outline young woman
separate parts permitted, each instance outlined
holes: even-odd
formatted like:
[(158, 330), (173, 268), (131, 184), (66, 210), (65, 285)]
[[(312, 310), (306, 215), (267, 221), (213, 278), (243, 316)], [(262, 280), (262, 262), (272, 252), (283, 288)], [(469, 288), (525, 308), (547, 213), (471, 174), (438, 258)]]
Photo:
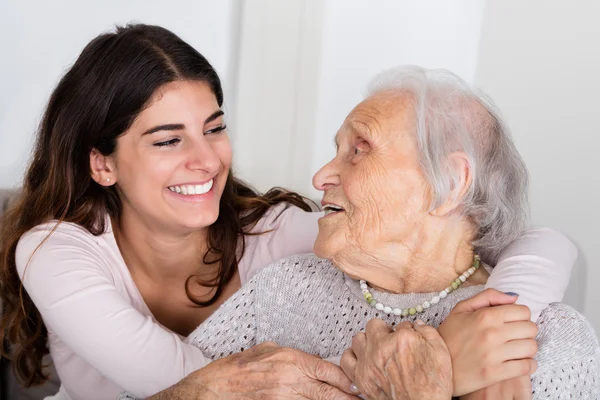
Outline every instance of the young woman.
[[(223, 95), (218, 75), (203, 56), (171, 32), (156, 26), (133, 25), (96, 37), (85, 49), (52, 94), (38, 133), (34, 154), (25, 178), (22, 196), (2, 220), (1, 294), (4, 308), (1, 337), (12, 342), (16, 371), (28, 386), (45, 381), (41, 358), (49, 350), (62, 383), (58, 399), (104, 399), (116, 397), (123, 389), (143, 398), (162, 390), (209, 363), (198, 348), (181, 341), (261, 268), (280, 258), (311, 251), (321, 213), (313, 213), (300, 195), (275, 189), (262, 196), (235, 178), (230, 169), (232, 156), (222, 109)], [(552, 300), (560, 301), (574, 258), (570, 241), (549, 230), (534, 240), (520, 239), (500, 256), (495, 272), (498, 287), (514, 278), (515, 265), (522, 261), (514, 253), (526, 255), (529, 263), (543, 269), (552, 268), (556, 277), (543, 293)], [(316, 365), (317, 357), (295, 351), (283, 361), (289, 367), (276, 369), (259, 383), (267, 386), (280, 381), (281, 373), (301, 391), (320, 386), (324, 380), (343, 389), (350, 385), (342, 372), (331, 366), (326, 379), (308, 375), (304, 366)], [(552, 257), (543, 252), (550, 245)], [(539, 285), (539, 281), (530, 280), (530, 286)]]

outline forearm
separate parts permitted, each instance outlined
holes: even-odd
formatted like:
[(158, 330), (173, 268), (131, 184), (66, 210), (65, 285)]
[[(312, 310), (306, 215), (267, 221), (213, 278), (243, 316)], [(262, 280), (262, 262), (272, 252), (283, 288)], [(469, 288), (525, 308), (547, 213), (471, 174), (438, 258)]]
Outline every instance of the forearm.
[(149, 400), (216, 400), (220, 397), (201, 383), (192, 381), (188, 379), (185, 379), (180, 382), (146, 399)]

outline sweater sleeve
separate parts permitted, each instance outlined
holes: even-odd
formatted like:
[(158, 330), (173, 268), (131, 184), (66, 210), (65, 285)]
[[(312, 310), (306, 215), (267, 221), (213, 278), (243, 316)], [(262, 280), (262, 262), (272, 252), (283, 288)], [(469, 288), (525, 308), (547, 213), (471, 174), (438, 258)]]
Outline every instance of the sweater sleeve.
[(580, 314), (572, 308), (566, 305), (557, 303), (551, 305), (543, 311), (537, 322), (539, 330), (537, 338), (539, 349), (536, 357), (538, 368), (531, 378), (532, 382), (533, 399), (600, 399), (600, 349), (597, 337), (589, 322)]
[(258, 320), (256, 306), (257, 288), (256, 279), (252, 279), (233, 295), (214, 313), (198, 327), (186, 338), (185, 342), (197, 347), (208, 357), (212, 360), (219, 359), (245, 350), (257, 344)]
[(503, 292), (512, 292), (520, 295), (517, 303), (526, 305), (531, 309), (532, 321), (536, 321), (541, 312), (551, 303), (561, 301), (569, 283), (572, 268), (577, 257), (577, 250), (570, 240), (560, 233), (548, 228), (535, 228), (527, 231), (518, 239), (506, 248), (502, 253), (486, 284), (486, 288), (493, 288)]
[[(81, 358), (111, 381), (139, 397), (147, 397), (174, 384), (190, 373), (204, 366), (209, 362), (198, 348), (182, 342), (176, 334), (169, 331), (135, 309), (124, 295), (119, 293), (115, 284), (118, 274), (107, 270), (97, 244), (90, 234), (59, 228), (48, 237), (49, 230), (33, 231), (23, 236), (18, 245), (16, 253), (17, 268), (26, 290), (41, 314), (48, 329)], [(78, 376), (60, 376), (76, 382)]]

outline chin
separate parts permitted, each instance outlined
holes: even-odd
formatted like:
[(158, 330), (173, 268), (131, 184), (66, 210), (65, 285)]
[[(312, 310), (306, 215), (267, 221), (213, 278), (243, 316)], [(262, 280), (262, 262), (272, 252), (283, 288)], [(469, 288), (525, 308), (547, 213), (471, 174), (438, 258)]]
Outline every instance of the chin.
[(332, 254), (331, 255), (331, 250), (329, 244), (328, 246), (327, 240), (323, 240), (318, 237), (314, 244), (313, 249), (314, 254), (320, 258), (326, 259), (330, 259)]
[(213, 213), (206, 212), (201, 215), (195, 215), (194, 218), (190, 218), (182, 220), (182, 224), (188, 228), (192, 230), (198, 230), (206, 228), (212, 225), (217, 221), (219, 215), (218, 210)]

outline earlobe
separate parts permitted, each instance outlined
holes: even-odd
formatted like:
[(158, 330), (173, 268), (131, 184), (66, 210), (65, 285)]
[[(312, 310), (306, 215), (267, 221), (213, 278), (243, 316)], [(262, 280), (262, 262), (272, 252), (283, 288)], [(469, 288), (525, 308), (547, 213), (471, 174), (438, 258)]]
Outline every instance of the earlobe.
[(94, 181), (103, 186), (110, 186), (116, 182), (116, 170), (110, 157), (102, 155), (97, 149), (93, 149), (90, 153), (90, 166), (91, 176)]

